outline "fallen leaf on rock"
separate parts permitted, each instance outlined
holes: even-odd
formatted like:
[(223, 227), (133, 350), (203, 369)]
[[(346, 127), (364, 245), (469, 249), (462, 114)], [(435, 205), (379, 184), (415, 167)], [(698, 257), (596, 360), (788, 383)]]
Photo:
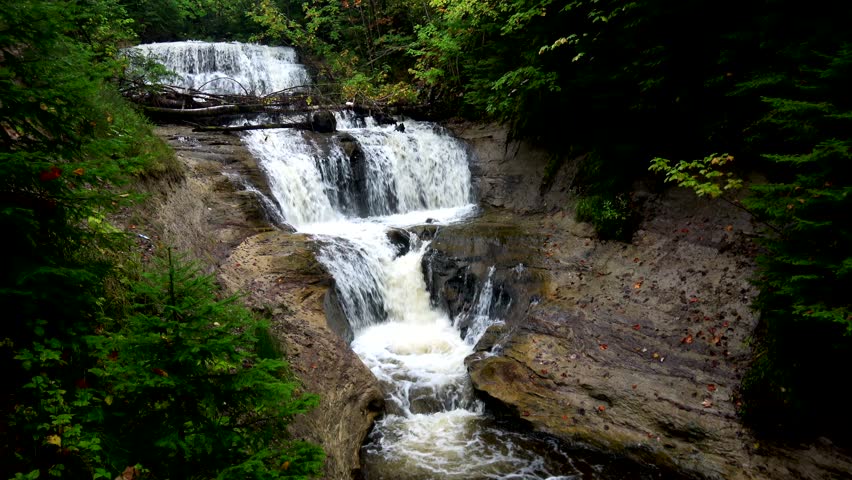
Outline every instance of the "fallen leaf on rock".
[(597, 407), (597, 410), (600, 412), (604, 412), (606, 409), (606, 407), (602, 405), (601, 405)]
[(707, 390), (710, 392), (712, 392), (716, 391), (716, 386), (713, 384), (708, 384), (707, 386)]
[(638, 385), (637, 384), (633, 384), (632, 387), (632, 389), (635, 389), (633, 390), (637, 389)]
[(603, 351), (608, 349), (608, 345), (606, 344), (600, 344), (599, 346), (600, 350), (602, 350)]
[(690, 334), (689, 334), (681, 340), (681, 343), (692, 344), (694, 340), (693, 336)]
[(725, 228), (726, 231), (731, 232), (733, 230), (733, 226), (731, 225), (727, 225)]
[(634, 289), (640, 289), (642, 286), (643, 281), (638, 281), (640, 282), (636, 282), (633, 286)]
[(709, 399), (705, 399), (702, 403), (703, 407), (708, 408), (712, 406), (713, 404), (713, 402)]
[(699, 299), (696, 297), (692, 297), (691, 299), (690, 297), (689, 303), (695, 303), (699, 302)]
[(541, 372), (543, 375), (547, 375), (548, 374), (548, 370), (546, 369), (542, 369)]
[(641, 329), (641, 325), (639, 324), (635, 324), (633, 327), (633, 329), (638, 331), (639, 330)]

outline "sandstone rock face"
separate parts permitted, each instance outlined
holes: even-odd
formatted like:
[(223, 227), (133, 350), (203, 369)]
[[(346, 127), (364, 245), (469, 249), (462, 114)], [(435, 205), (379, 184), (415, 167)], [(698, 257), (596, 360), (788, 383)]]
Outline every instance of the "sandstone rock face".
[(342, 479), (351, 477), (360, 468), (359, 451), (376, 415), (383, 407), (383, 395), (374, 376), (349, 348), (348, 343), (330, 328), (324, 306), (333, 280), (314, 255), (315, 244), (305, 236), (280, 232), (269, 232), (251, 237), (235, 249), (220, 269), (220, 278), (230, 289), (247, 292), (249, 304), (272, 314), (272, 333), (282, 344), (287, 359), (297, 377), (301, 379), (307, 391), (319, 394), (321, 398), (320, 406), (309, 414), (298, 417), (291, 427), (291, 434), (322, 445), (326, 453), (326, 478)]
[(547, 211), (552, 208), (561, 208), (571, 187), (578, 165), (578, 159), (559, 159), (564, 165), (550, 180), (549, 185), (544, 185), (546, 166), (554, 159), (551, 153), (534, 148), (525, 142), (508, 140), (507, 129), (503, 126), (491, 124), (475, 124), (464, 122), (446, 125), (454, 134), (463, 139), (470, 145), (475, 154), (470, 166), (473, 179), (473, 185), (480, 202), (484, 206), (503, 208), (519, 213), (530, 213)]
[(752, 353), (748, 342), (759, 319), (749, 306), (756, 293), (748, 281), (754, 270), (754, 228), (747, 214), (723, 202), (696, 198), (691, 192), (675, 189), (661, 195), (642, 191), (644, 221), (630, 244), (598, 241), (589, 226), (574, 221), (569, 191), (571, 175), (562, 172), (544, 196), (535, 184), (542, 177), (536, 169), (525, 176), (524, 170), (539, 161), (538, 153), (527, 159), (523, 145), (514, 152), (502, 148), (500, 135), (486, 136), (480, 126), (467, 130), (480, 157), (473, 169), (485, 204), (502, 207), (464, 225), (438, 228), (423, 266), (434, 301), (455, 316), (470, 309), (492, 266), (496, 291), (491, 309), (506, 320), (505, 326), (492, 327), (466, 362), (475, 388), (492, 404), (538, 431), (660, 466), (664, 470), (696, 478), (716, 479), (845, 478), (852, 470), (850, 458), (825, 439), (806, 445), (787, 445), (756, 438), (737, 417), (738, 386)]
[(227, 290), (244, 293), (247, 305), (271, 315), (271, 332), (281, 345), (295, 375), (303, 382), (305, 390), (320, 395), (322, 404), (308, 415), (300, 416), (290, 427), (290, 436), (314, 442), (322, 446), (327, 455), (325, 479), (351, 479), (360, 468), (359, 451), (376, 415), (383, 408), (383, 397), (375, 377), (349, 348), (344, 338), (348, 327), (334, 295), (333, 279), (315, 257), (315, 244), (305, 236), (291, 233), (285, 228), (272, 228), (260, 196), (244, 189), (244, 180), (270, 198), (265, 178), (250, 154), (241, 144), (237, 136), (214, 133), (192, 133), (188, 127), (158, 127), (158, 133), (175, 148), (178, 157), (187, 169), (186, 181), (157, 189), (163, 194), (146, 206), (150, 228), (157, 232), (155, 236), (216, 270), (220, 281)]

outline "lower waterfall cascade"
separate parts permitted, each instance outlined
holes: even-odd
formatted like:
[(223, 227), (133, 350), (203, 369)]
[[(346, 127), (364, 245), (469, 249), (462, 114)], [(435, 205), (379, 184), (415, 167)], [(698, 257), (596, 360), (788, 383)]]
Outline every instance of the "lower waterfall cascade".
[[(291, 130), (245, 132), (242, 138), (267, 175), (270, 188), (281, 214), (297, 231), (312, 235), (321, 246), (318, 258), (334, 276), (340, 302), (354, 335), (351, 347), (383, 385), (387, 402), (387, 413), (378, 420), (362, 452), (365, 476), (371, 479), (536, 479), (609, 478), (603, 466), (568, 454), (554, 441), (522, 434), (499, 425), (487, 412), (484, 404), (475, 398), (464, 362), (488, 326), (501, 320), (488, 315), (495, 288), (489, 275), (477, 295), (477, 304), (467, 314), (464, 337), (458, 327), (461, 322), (431, 304), (420, 263), (429, 244), (408, 231), (407, 250), (391, 241), (387, 232), (425, 224), (442, 225), (462, 221), (478, 212), (472, 196), (467, 150), (464, 144), (436, 125), (405, 119), (404, 131), (344, 112), (337, 114), (339, 134), (327, 136)], [(343, 143), (356, 139), (361, 153), (347, 155)]]

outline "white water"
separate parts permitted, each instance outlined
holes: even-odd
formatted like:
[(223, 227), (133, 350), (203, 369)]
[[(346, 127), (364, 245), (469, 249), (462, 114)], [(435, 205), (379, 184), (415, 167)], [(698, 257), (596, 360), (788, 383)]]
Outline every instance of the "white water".
[(213, 43), (193, 41), (142, 44), (133, 48), (147, 55), (152, 55), (167, 68), (178, 75), (177, 86), (189, 89), (197, 89), (208, 93), (229, 94), (250, 94), (263, 95), (310, 84), (310, 78), (304, 66), (298, 63), (296, 51), (288, 47), (272, 47), (234, 42), (230, 43)]

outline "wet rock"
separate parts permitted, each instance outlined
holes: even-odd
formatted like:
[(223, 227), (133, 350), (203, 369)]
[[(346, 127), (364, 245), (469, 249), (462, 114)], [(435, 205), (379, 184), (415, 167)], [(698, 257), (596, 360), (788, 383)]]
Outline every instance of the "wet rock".
[(311, 128), (314, 132), (323, 133), (328, 133), (335, 132), (336, 130), (337, 123), (333, 113), (326, 110), (320, 110), (311, 114), (309, 122), (310, 121)]
[(386, 233), (389, 240), (395, 248), (398, 256), (405, 255), (410, 251), (411, 245), (411, 237), (409, 232), (401, 228), (391, 228)]
[(534, 262), (537, 251), (535, 247), (540, 241), (537, 234), (525, 232), (509, 222), (509, 218), (498, 212), (492, 211), (463, 224), (444, 226), (435, 230), (434, 237), (422, 260), (423, 268), (433, 304), (445, 309), (451, 317), (460, 319), (462, 332), (466, 329), (465, 322), (478, 300), (478, 295), (486, 281), (491, 275), (493, 288), (492, 303), (488, 308), (492, 317), (508, 321), (520, 318), (534, 298), (539, 297), (543, 290), (542, 279)]
[(349, 345), (354, 339), (354, 333), (350, 324), (343, 311), (337, 291), (335, 288), (328, 289), (324, 298), (324, 306), (328, 327)]

